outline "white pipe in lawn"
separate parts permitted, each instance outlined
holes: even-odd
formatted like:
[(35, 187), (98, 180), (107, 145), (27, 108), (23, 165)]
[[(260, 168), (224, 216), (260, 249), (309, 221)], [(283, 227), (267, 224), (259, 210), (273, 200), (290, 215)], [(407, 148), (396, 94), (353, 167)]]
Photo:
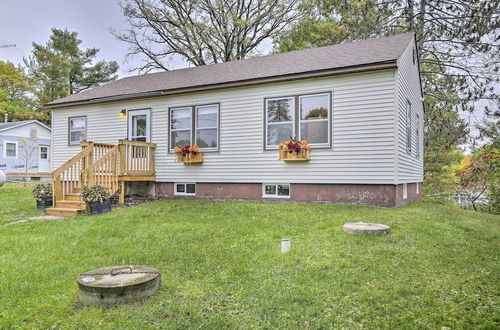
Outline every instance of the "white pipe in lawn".
[(0, 170), (0, 187), (3, 186), (6, 180), (6, 177), (2, 170)]
[(281, 251), (282, 253), (286, 253), (290, 251), (290, 238), (285, 238), (287, 239), (281, 239)]

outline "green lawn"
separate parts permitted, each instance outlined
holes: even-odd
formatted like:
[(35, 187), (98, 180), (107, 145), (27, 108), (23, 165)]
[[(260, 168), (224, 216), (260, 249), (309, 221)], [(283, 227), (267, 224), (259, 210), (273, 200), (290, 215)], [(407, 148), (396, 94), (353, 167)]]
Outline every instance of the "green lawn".
[[(119, 209), (102, 216), (81, 216), (68, 219), (35, 221), (0, 227), (0, 327), (43, 328), (192, 328), (216, 329), (221, 328), (355, 328), (362, 326), (373, 328), (494, 328), (499, 326), (499, 217), (428, 203), (415, 203), (397, 208), (304, 204), (175, 200), (163, 200), (146, 205)], [(158, 268), (162, 274), (162, 287), (159, 293), (146, 303), (108, 308), (83, 307), (78, 303), (76, 279), (80, 273), (100, 267), (127, 264), (142, 264)], [(381, 237), (350, 236), (342, 231), (342, 224), (350, 221), (381, 222), (392, 226), (393, 234)], [(291, 237), (292, 251), (284, 255), (280, 254), (279, 239)], [(26, 205), (32, 208), (32, 201), (25, 201)]]
[(31, 193), (34, 184), (28, 184), (26, 188), (22, 183), (11, 183), (9, 182), (0, 188), (0, 224), (13, 221), (41, 215), (44, 213), (37, 210), (36, 207), (36, 202)]

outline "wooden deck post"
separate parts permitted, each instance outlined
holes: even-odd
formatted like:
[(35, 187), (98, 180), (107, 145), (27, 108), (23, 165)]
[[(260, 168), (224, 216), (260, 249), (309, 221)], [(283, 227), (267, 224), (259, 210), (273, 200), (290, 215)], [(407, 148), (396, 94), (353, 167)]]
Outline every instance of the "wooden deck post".
[(56, 204), (56, 201), (62, 199), (61, 196), (61, 185), (60, 176), (56, 176), (53, 181), (53, 192), (54, 190), (53, 198), (53, 205), (55, 208)]
[(125, 183), (122, 179), (122, 181), (120, 181), (120, 190), (119, 199), (119, 203), (124, 204), (125, 196)]

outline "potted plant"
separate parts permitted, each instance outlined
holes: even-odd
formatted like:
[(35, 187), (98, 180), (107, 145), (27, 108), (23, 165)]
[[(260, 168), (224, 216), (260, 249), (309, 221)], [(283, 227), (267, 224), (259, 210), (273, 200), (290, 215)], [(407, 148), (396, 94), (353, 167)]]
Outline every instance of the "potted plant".
[(203, 161), (203, 153), (199, 151), (199, 145), (195, 144), (191, 146), (189, 145), (185, 145), (185, 146), (181, 148), (176, 146), (174, 149), (174, 153), (176, 154), (176, 161), (180, 163), (188, 164), (195, 163), (202, 163)]
[(50, 183), (47, 183), (43, 184), (36, 184), (32, 191), (33, 196), (36, 200), (38, 210), (43, 210), (47, 208), (52, 207), (53, 203), (53, 195), (52, 184)]
[(312, 148), (305, 139), (301, 141), (297, 138), (293, 139), (291, 136), (290, 140), (280, 144), (278, 147), (279, 153), (279, 159), (287, 161), (306, 161), (310, 160), (310, 153)]
[(84, 186), (82, 193), (82, 197), (87, 205), (91, 214), (100, 214), (107, 213), (111, 211), (111, 204), (109, 200), (109, 194), (105, 188), (98, 185), (92, 186)]

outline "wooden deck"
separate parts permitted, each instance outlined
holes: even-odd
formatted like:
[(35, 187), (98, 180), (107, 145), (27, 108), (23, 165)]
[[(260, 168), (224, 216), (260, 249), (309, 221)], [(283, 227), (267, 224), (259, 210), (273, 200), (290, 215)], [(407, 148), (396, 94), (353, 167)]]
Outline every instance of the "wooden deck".
[(99, 185), (105, 188), (111, 196), (119, 192), (119, 202), (124, 203), (125, 182), (155, 181), (154, 157), (156, 145), (152, 143), (123, 140), (119, 140), (117, 145), (91, 142), (81, 142), (82, 151), (62, 165), (52, 173), (54, 207), (47, 209), (47, 214), (51, 215), (70, 216), (75, 215), (87, 208), (80, 194), (85, 186)]

